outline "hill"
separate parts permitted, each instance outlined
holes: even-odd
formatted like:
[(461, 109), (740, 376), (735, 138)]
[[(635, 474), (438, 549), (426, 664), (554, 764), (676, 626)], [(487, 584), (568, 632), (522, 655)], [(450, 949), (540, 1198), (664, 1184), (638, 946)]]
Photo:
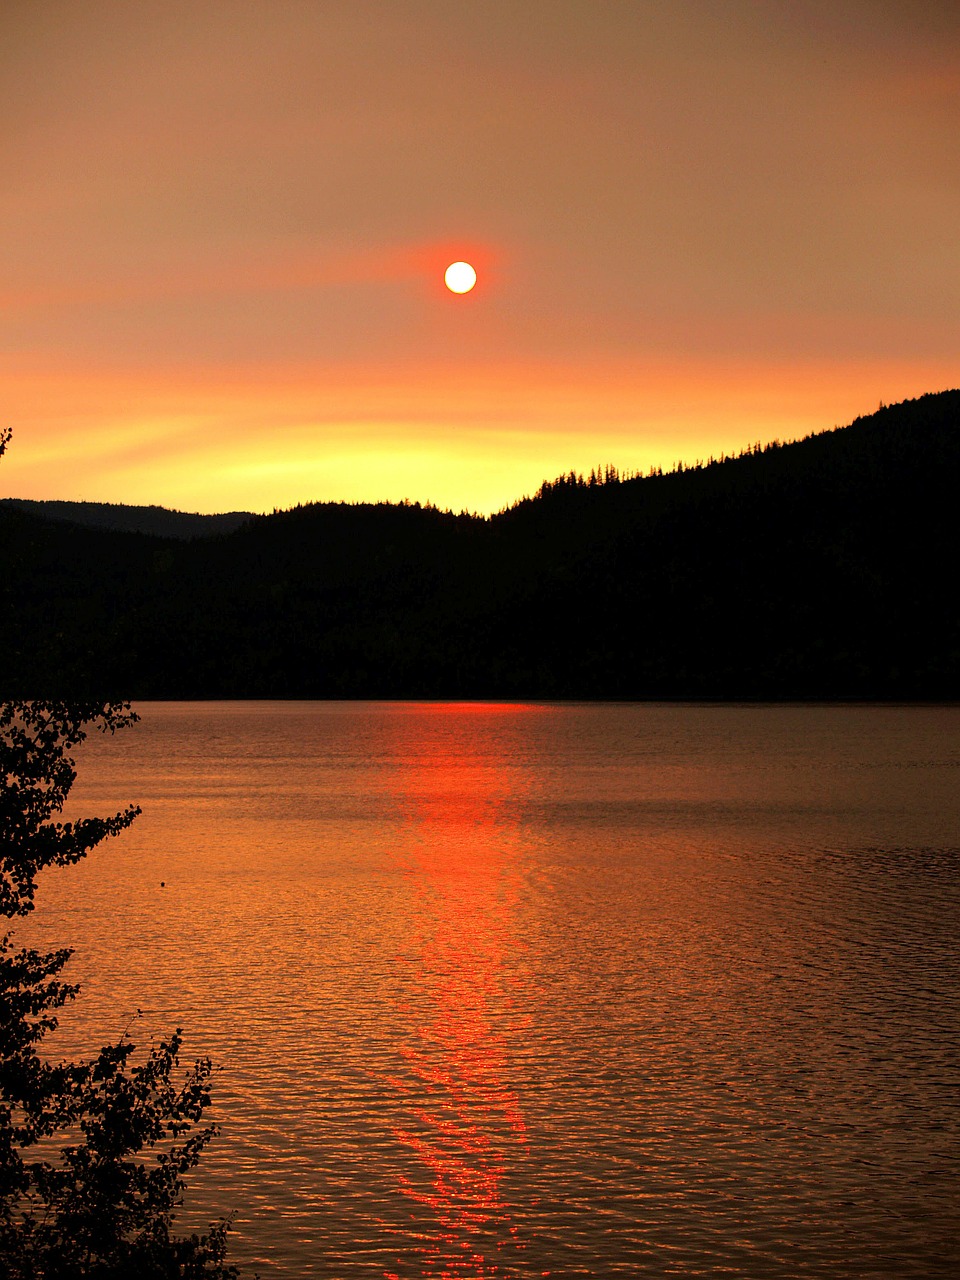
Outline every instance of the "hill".
[(960, 474), (960, 391), (948, 391), (883, 409), (840, 429), (674, 473), (629, 479), (564, 477), (489, 520), (405, 504), (317, 504), (251, 520), (227, 535), (188, 542), (61, 525), (0, 505), (0, 530), (8, 566), (0, 634), (8, 689), (24, 695), (65, 692), (149, 697), (872, 698), (960, 698), (960, 611), (950, 582), (960, 543), (955, 495)]
[(210, 515), (186, 513), (157, 506), (147, 506), (51, 500), (42, 501), (16, 498), (4, 498), (0, 502), (48, 519), (105, 529), (184, 539), (213, 536), (232, 532), (252, 517), (252, 512), (236, 512)]

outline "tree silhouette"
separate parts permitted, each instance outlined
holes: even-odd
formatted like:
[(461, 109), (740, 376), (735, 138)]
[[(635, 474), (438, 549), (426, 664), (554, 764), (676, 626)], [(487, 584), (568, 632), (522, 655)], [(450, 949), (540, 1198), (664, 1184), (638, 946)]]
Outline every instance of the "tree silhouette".
[[(60, 977), (72, 951), (15, 948), (9, 932), (0, 941), (0, 1275), (13, 1280), (118, 1280), (122, 1277), (227, 1279), (239, 1273), (224, 1263), (227, 1223), (221, 1220), (202, 1235), (176, 1236), (172, 1225), (183, 1196), (186, 1174), (194, 1168), (216, 1129), (201, 1122), (210, 1101), (211, 1063), (204, 1058), (182, 1073), (179, 1066), (180, 1028), (136, 1063), (134, 1046), (125, 1035), (86, 1062), (55, 1062), (43, 1050), (45, 1038), (57, 1028), (57, 1013), (79, 990)], [(140, 811), (134, 806), (111, 817), (62, 822), (57, 819), (77, 775), (71, 753), (93, 729), (113, 734), (138, 719), (126, 703), (8, 702), (0, 704), (0, 915), (11, 921), (32, 911), (39, 871), (77, 862), (104, 840), (128, 828)]]

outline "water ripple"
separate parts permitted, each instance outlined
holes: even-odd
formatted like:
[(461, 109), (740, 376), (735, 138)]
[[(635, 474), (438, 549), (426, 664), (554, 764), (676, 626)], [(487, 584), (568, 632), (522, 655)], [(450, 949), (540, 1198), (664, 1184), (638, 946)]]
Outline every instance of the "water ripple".
[(56, 1038), (64, 1054), (119, 1033), (130, 1010), (143, 1009), (139, 1038), (185, 1025), (189, 1050), (219, 1061), (215, 1108), (224, 1132), (208, 1153), (186, 1211), (191, 1220), (235, 1209), (235, 1256), (268, 1277), (438, 1277), (711, 1276), (868, 1278), (952, 1276), (960, 1272), (960, 1124), (956, 1104), (960, 1048), (960, 797), (954, 784), (960, 712), (953, 708), (487, 707), (398, 704), (147, 705), (143, 723), (122, 740), (92, 744), (82, 763), (78, 813), (141, 802), (144, 818), (85, 864), (48, 877), (26, 934), (78, 947), (72, 969), (84, 992)]

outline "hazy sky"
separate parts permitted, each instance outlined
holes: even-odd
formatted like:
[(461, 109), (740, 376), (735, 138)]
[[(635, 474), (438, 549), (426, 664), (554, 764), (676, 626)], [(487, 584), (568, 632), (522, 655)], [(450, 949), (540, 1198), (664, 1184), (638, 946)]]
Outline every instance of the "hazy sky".
[[(2, 0), (0, 10), (0, 420), (15, 436), (0, 469), (0, 494), (162, 504), (191, 510), (268, 509), (307, 500), (405, 498), (479, 510), (496, 509), (560, 472), (608, 462), (640, 470), (839, 424), (888, 402), (960, 384), (960, 4), (955, 0), (212, 0), (145, 2)], [(474, 292), (458, 299), (442, 288), (442, 269), (456, 257), (472, 260), (481, 277)]]

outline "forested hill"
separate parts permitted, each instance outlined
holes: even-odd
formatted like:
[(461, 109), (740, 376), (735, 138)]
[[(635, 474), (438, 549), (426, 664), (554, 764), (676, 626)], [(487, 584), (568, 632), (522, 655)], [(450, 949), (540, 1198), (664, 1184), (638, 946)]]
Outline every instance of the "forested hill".
[(0, 503), (4, 595), (0, 633), (6, 695), (119, 695), (136, 698), (286, 697), (701, 698), (960, 698), (960, 611), (954, 582), (960, 549), (960, 391), (948, 391), (886, 408), (847, 427), (696, 468), (631, 480), (562, 478), (489, 521), (410, 505), (314, 505), (251, 520), (228, 535), (185, 541), (58, 524)]
[(1, 502), (49, 519), (113, 530), (185, 539), (230, 533), (253, 516), (248, 512), (234, 512), (210, 515), (187, 513), (156, 506), (137, 506), (122, 504), (5, 498)]

